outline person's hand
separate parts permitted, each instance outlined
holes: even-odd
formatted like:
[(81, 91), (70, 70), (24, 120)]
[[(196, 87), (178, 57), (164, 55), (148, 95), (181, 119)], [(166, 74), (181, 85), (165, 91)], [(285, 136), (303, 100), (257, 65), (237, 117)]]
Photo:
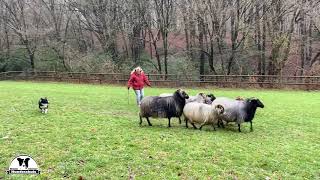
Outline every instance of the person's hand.
[(130, 88), (131, 87), (127, 87), (128, 91)]

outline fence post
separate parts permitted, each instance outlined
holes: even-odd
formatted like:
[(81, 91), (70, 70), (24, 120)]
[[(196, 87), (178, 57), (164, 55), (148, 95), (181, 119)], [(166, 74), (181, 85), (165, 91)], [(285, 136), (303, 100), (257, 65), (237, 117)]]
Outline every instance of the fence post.
[(283, 86), (283, 81), (282, 68), (280, 71), (280, 88), (284, 87)]

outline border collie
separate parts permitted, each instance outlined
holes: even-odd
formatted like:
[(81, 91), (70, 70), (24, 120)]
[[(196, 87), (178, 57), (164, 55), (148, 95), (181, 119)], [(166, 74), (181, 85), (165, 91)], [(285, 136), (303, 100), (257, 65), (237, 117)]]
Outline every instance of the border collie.
[(48, 105), (49, 103), (46, 97), (44, 98), (40, 98), (39, 103), (39, 108), (41, 111), (41, 112), (46, 114), (47, 112), (48, 114)]

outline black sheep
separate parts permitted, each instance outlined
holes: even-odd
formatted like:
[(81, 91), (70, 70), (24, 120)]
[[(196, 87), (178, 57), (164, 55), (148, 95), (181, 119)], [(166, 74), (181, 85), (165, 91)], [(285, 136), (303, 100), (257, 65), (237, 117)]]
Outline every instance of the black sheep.
[(173, 95), (173, 96), (164, 97), (154, 96), (145, 97), (142, 101), (140, 107), (140, 114), (139, 112), (140, 120), (140, 126), (142, 123), (142, 118), (144, 117), (146, 118), (149, 125), (149, 126), (153, 126), (152, 125), (149, 120), (149, 117), (157, 118), (168, 118), (168, 127), (172, 127), (170, 121), (172, 117), (176, 117), (180, 118), (183, 112), (183, 109), (186, 103), (186, 99), (190, 98), (189, 97), (188, 94), (184, 91), (180, 89), (178, 89)]

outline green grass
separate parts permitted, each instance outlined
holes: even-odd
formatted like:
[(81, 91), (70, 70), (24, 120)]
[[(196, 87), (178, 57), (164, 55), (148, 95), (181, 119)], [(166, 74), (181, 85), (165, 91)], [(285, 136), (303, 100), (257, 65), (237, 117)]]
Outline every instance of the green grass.
[[(130, 90), (130, 105), (127, 104), (127, 91), (125, 87), (48, 83), (16, 82), (5, 81), (0, 83), (0, 179), (33, 179), (35, 176), (23, 175), (5, 175), (10, 162), (16, 155), (23, 154), (31, 155), (37, 162), (42, 172), (38, 179), (61, 179), (65, 178), (76, 179), (81, 176), (87, 179), (126, 179), (131, 175), (138, 179), (209, 179), (264, 179), (268, 177), (272, 179), (320, 179), (320, 92), (262, 90), (200, 89), (196, 90), (186, 89), (189, 94), (193, 95), (200, 91), (213, 92), (217, 96), (235, 97), (240, 95), (246, 97), (257, 96), (265, 103), (265, 109), (258, 109), (253, 126), (255, 131), (249, 132), (249, 124), (242, 124), (242, 133), (238, 133), (236, 125), (231, 125), (224, 129), (212, 130), (210, 126), (201, 131), (185, 128), (183, 124), (179, 125), (178, 120), (173, 120), (172, 128), (167, 128), (167, 119), (150, 120), (154, 124), (150, 128), (144, 120), (142, 128), (138, 124), (138, 110), (134, 101), (134, 93)], [(36, 101), (43, 96), (47, 96), (51, 104), (48, 115), (44, 115), (39, 112)], [(166, 92), (173, 92), (175, 89), (146, 88), (145, 95), (155, 95)]]

